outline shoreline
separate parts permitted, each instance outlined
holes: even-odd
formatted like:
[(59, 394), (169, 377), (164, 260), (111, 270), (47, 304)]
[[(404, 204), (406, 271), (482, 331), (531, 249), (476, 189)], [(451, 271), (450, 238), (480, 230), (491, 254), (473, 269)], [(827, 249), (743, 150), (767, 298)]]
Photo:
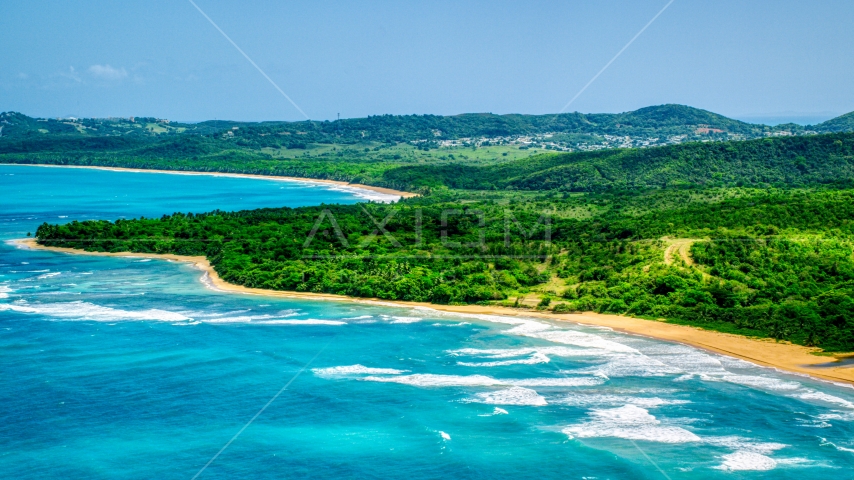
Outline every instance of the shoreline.
[(332, 185), (370, 191), (387, 195), (394, 195), (404, 198), (410, 198), (418, 196), (418, 194), (381, 187), (350, 183), (342, 181), (296, 177), (252, 174), (217, 172), (207, 172), (133, 168), (101, 166), (73, 165), (35, 164), (0, 163), (4, 166), (25, 166), (55, 168), (74, 168), (136, 173), (149, 173), (172, 174), (196, 176), (212, 176), (260, 179), (326, 185)]
[(267, 290), (231, 284), (220, 278), (205, 256), (122, 252), (94, 252), (62, 247), (48, 247), (37, 244), (34, 238), (10, 240), (13, 245), (25, 248), (80, 255), (147, 258), (173, 261), (192, 264), (203, 272), (202, 282), (214, 290), (227, 293), (237, 293), (273, 297), (341, 301), (411, 308), (418, 307), (453, 313), (510, 316), (542, 319), (605, 327), (624, 333), (685, 344), (700, 349), (741, 359), (753, 363), (791, 373), (799, 374), (833, 382), (854, 384), (854, 367), (833, 366), (833, 356), (818, 356), (813, 354), (821, 349), (779, 342), (769, 339), (759, 339), (702, 329), (695, 327), (629, 317), (588, 312), (573, 314), (562, 314), (514, 309), (508, 307), (469, 305), (458, 306), (433, 304), (424, 302), (394, 301), (353, 297), (331, 294)]

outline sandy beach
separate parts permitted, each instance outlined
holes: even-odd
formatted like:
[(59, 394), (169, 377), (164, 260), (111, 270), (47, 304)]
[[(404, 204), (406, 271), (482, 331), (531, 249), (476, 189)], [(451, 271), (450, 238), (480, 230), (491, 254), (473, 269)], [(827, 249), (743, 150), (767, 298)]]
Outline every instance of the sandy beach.
[(353, 189), (359, 189), (389, 195), (393, 195), (408, 198), (418, 196), (418, 194), (381, 187), (350, 183), (341, 181), (295, 177), (266, 175), (232, 173), (212, 172), (204, 172), (169, 170), (140, 169), (117, 167), (95, 166), (65, 165), (37, 164), (0, 164), (0, 165), (27, 166), (50, 168), (73, 168), (142, 173), (159, 173), (198, 176), (213, 176), (262, 179), (325, 185), (331, 185)]
[(681, 343), (786, 371), (841, 383), (854, 384), (854, 366), (833, 365), (840, 359), (830, 356), (815, 355), (820, 349), (807, 347), (766, 339), (758, 339), (706, 330), (699, 328), (617, 315), (608, 315), (589, 312), (574, 314), (558, 314), (503, 307), (470, 305), (462, 306), (441, 305), (426, 303), (357, 298), (338, 295), (301, 292), (277, 291), (245, 287), (228, 283), (222, 280), (205, 257), (164, 254), (87, 252), (79, 249), (40, 246), (33, 238), (13, 241), (19, 247), (82, 255), (148, 258), (190, 263), (204, 272), (202, 279), (210, 288), (220, 291), (263, 296), (372, 303), (405, 307), (422, 307), (446, 312), (527, 317), (608, 327), (625, 333)]

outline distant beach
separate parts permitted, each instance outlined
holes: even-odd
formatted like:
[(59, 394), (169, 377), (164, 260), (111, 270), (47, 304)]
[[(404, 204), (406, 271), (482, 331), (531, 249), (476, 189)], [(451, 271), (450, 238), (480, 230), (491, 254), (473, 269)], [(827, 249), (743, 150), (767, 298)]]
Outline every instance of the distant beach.
[(418, 196), (418, 194), (381, 187), (350, 183), (342, 181), (296, 177), (267, 175), (234, 173), (185, 171), (175, 170), (141, 169), (118, 167), (74, 165), (34, 164), (0, 164), (0, 165), (60, 168), (71, 168), (90, 169), (125, 172), (174, 174), (196, 176), (213, 176), (243, 178), (250, 178), (294, 182), (342, 187), (351, 190), (365, 190), (386, 195), (407, 198)]
[(814, 355), (821, 350), (767, 339), (760, 339), (706, 330), (694, 327), (616, 315), (609, 315), (592, 312), (573, 314), (559, 314), (494, 306), (465, 305), (461, 306), (350, 297), (338, 295), (306, 292), (280, 291), (252, 288), (231, 284), (221, 279), (205, 256), (184, 256), (169, 254), (88, 252), (83, 250), (38, 245), (33, 238), (12, 241), (21, 247), (73, 254), (100, 256), (148, 258), (190, 263), (204, 272), (202, 281), (212, 289), (220, 291), (265, 296), (371, 303), (408, 308), (423, 308), (446, 312), (474, 315), (499, 315), (543, 319), (606, 327), (625, 333), (681, 343), (702, 349), (738, 358), (761, 365), (831, 381), (854, 384), (854, 366), (835, 364), (839, 359), (835, 357)]

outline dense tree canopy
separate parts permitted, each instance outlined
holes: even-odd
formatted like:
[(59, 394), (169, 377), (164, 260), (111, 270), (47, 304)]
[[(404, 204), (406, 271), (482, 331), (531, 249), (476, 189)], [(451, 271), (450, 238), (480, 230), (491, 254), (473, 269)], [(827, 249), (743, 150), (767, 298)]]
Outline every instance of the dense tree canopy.
[[(854, 349), (854, 265), (851, 260), (854, 211), (854, 141), (850, 114), (813, 127), (752, 125), (681, 105), (663, 105), (620, 114), (380, 116), (331, 122), (208, 122), (183, 124), (150, 118), (120, 119), (35, 119), (11, 112), (0, 114), (0, 162), (124, 167), (209, 172), (245, 173), (332, 179), (419, 192), (423, 195), (391, 205), (361, 204), (166, 215), (161, 218), (43, 225), (35, 233), (42, 244), (99, 250), (207, 255), (225, 281), (253, 287), (444, 303), (498, 303), (511, 306), (549, 308), (557, 312), (593, 310), (684, 322), (721, 330), (778, 338), (838, 351)], [(559, 153), (559, 142), (597, 142), (606, 136), (618, 143), (632, 135), (650, 139), (630, 147)], [(680, 138), (652, 148), (652, 136)], [(505, 141), (513, 136), (530, 135), (526, 140)]]
[[(736, 332), (773, 337), (834, 350), (854, 350), (854, 266), (851, 237), (854, 231), (854, 192), (847, 190), (786, 190), (706, 189), (653, 191), (642, 194), (604, 194), (573, 196), (446, 193), (411, 199), (393, 205), (363, 204), (168, 215), (158, 219), (76, 222), (65, 225), (44, 225), (36, 232), (39, 242), (48, 245), (101, 250), (207, 255), (222, 278), (230, 282), (253, 287), (444, 303), (496, 302), (514, 306), (527, 297), (547, 301), (556, 312), (591, 310), (661, 318)], [(691, 266), (675, 254), (665, 258), (673, 239), (689, 239)]]

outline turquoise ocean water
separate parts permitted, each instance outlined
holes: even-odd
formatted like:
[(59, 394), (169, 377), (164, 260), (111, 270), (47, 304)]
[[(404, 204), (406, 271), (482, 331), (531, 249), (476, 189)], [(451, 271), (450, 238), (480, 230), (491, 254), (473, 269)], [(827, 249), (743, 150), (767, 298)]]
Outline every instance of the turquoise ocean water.
[(292, 300), (216, 292), (200, 281), (202, 274), (189, 265), (155, 260), (77, 256), (17, 248), (5, 241), (25, 236), (43, 222), (161, 215), (165, 213), (361, 201), (354, 191), (268, 180), (31, 167), (0, 166), (0, 383), (0, 478), (192, 478), (285, 385), (292, 382), (197, 478), (533, 478), (787, 478), (854, 478), (854, 389), (792, 375), (688, 347), (591, 327), (503, 317), (457, 315), (365, 303)]

